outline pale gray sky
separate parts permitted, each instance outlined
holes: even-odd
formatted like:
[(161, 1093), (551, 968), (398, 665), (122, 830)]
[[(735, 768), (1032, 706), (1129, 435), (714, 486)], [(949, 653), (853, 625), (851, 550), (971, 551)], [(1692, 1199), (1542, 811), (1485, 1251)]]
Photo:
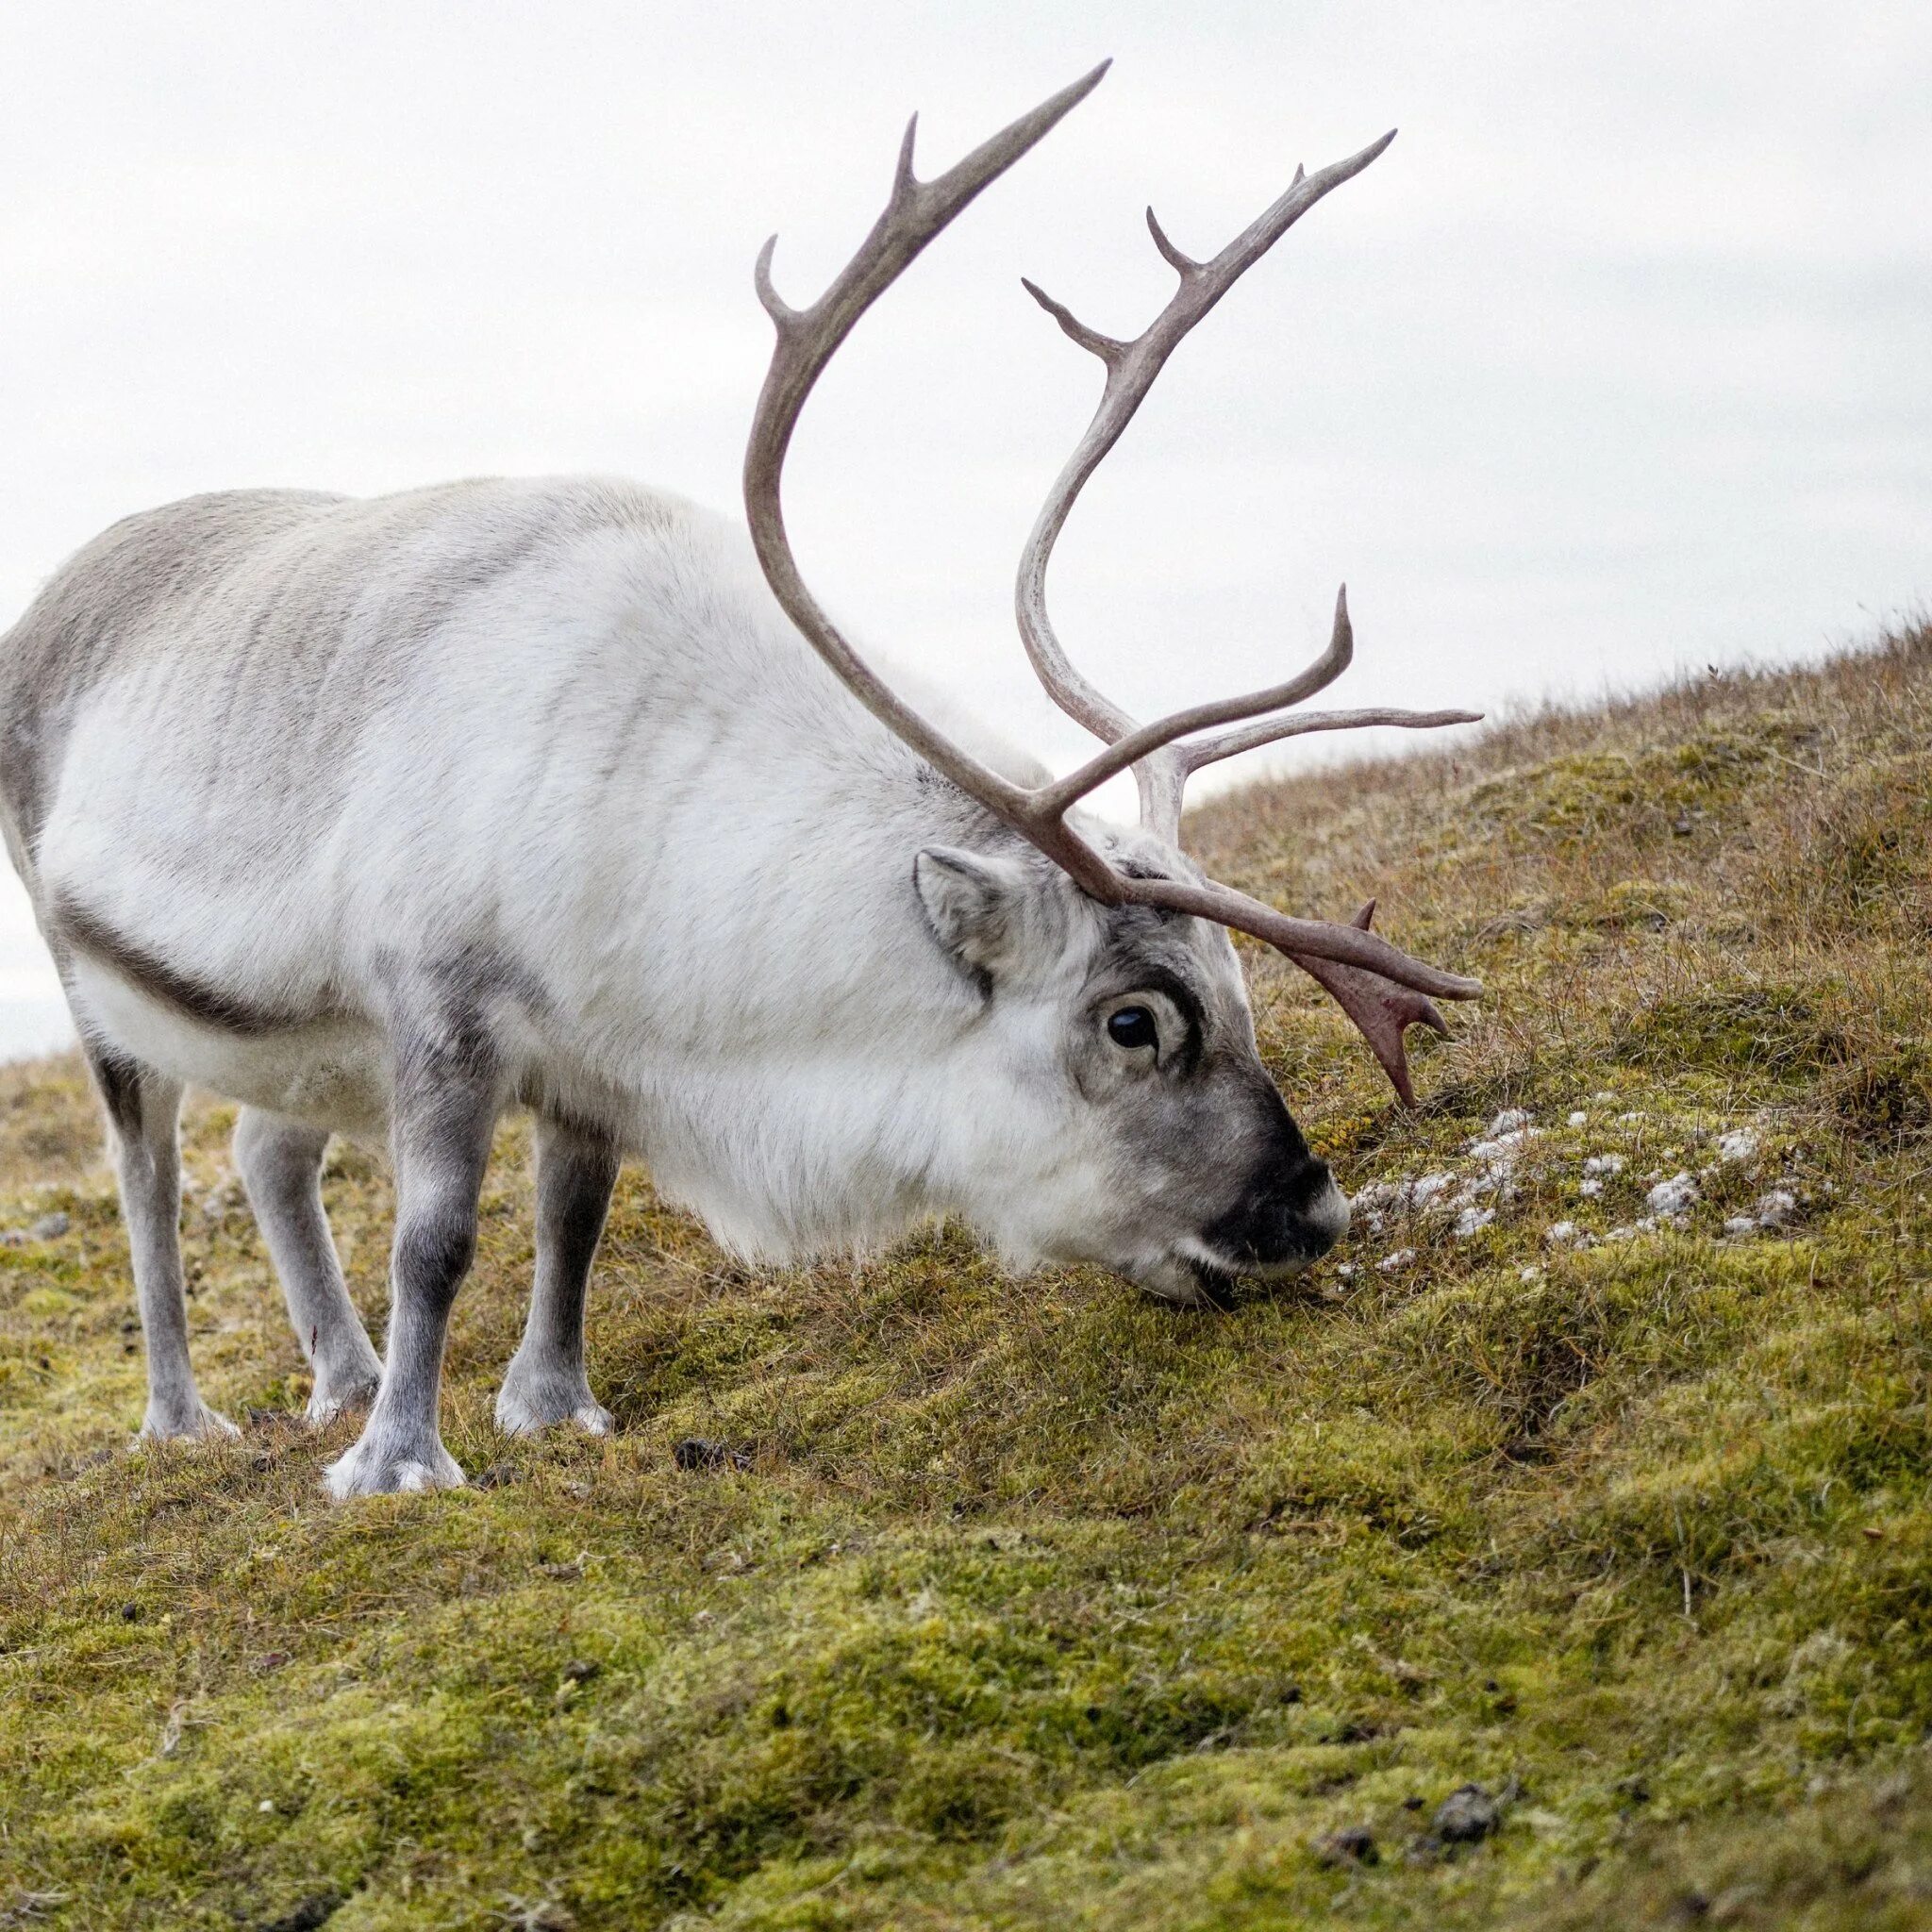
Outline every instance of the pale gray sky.
[[(1321, 643), (1336, 581), (1348, 578), (1359, 641), (1347, 702), (1483, 705), (1650, 681), (1683, 664), (1812, 654), (1932, 591), (1932, 10), (1911, 4), (1341, 5), (1338, 0), (1008, 5), (323, 4), (66, 4), (0, 12), (0, 625), (62, 557), (118, 515), (194, 491), (269, 482), (376, 491), (472, 473), (621, 472), (734, 510), (741, 439), (770, 345), (749, 267), (774, 228), (780, 290), (808, 300), (876, 214), (904, 115), (920, 108), (924, 174), (1108, 54), (1117, 63), (1100, 91), (949, 233), (860, 328), (808, 410), (792, 468), (793, 534), (809, 574), (856, 625), (1063, 763), (1085, 748), (1032, 686), (1008, 617), (1012, 566), (1041, 494), (1092, 408), (1099, 372), (1021, 293), (1024, 272), (1110, 333), (1136, 332), (1171, 287), (1140, 218), (1150, 200), (1181, 247), (1211, 253), (1308, 166), (1402, 127), (1389, 154), (1309, 215), (1187, 343), (1067, 530), (1051, 585), (1061, 633), (1081, 662), (1141, 713), (1272, 680)], [(52, 983), (11, 877), (0, 901), (0, 1050), (30, 1034)]]

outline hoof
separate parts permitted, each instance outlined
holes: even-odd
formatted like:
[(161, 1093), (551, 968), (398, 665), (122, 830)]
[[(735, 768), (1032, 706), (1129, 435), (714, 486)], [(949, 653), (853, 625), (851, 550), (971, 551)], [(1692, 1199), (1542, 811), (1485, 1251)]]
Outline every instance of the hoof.
[(344, 1414), (366, 1412), (373, 1404), (380, 1385), (380, 1371), (374, 1371), (338, 1379), (318, 1379), (305, 1410), (305, 1421), (312, 1427), (325, 1427)]
[(509, 1436), (533, 1436), (564, 1423), (574, 1423), (588, 1435), (602, 1436), (614, 1433), (614, 1416), (595, 1401), (581, 1374), (521, 1373), (513, 1362), (494, 1406), (497, 1427)]
[(464, 1487), (463, 1472), (439, 1441), (405, 1446), (371, 1441), (366, 1436), (325, 1470), (323, 1482), (328, 1494), (337, 1502), (368, 1495), (418, 1492)]
[(218, 1440), (239, 1438), (241, 1431), (232, 1422), (197, 1399), (191, 1407), (159, 1409), (150, 1404), (136, 1440), (137, 1445), (160, 1441)]

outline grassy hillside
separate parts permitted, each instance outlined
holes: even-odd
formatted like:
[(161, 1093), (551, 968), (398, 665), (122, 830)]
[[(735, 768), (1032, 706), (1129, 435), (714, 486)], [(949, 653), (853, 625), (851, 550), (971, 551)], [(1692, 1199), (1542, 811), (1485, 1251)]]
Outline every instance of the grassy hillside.
[[(327, 1507), (316, 1472), (343, 1441), (300, 1431), (300, 1362), (226, 1157), (227, 1109), (194, 1108), (185, 1224), (203, 1388), (248, 1428), (240, 1443), (130, 1454), (140, 1364), (122, 1232), (79, 1069), (61, 1060), (0, 1074), (0, 1226), (43, 1230), (0, 1249), (0, 1927), (647, 1927), (1901, 1926), (1932, 1925), (1932, 631), (1922, 629), (1812, 674), (1713, 679), (1606, 711), (1505, 727), (1447, 755), (1246, 791), (1196, 818), (1193, 840), (1234, 882), (1291, 907), (1343, 914), (1373, 890), (1398, 941), (1486, 978), (1490, 1000), (1417, 1055), (1422, 1110), (1405, 1116), (1315, 990), (1271, 956), (1251, 957), (1265, 1053), (1361, 1207), (1355, 1235), (1295, 1292), (1188, 1315), (1081, 1272), (1006, 1280), (948, 1232), (872, 1267), (764, 1274), (735, 1266), (627, 1174), (593, 1296), (591, 1379), (623, 1424), (615, 1440), (507, 1443), (489, 1422), (532, 1262), (526, 1133), (507, 1129), (491, 1176), (479, 1267), (457, 1311), (445, 1429), (471, 1490)], [(379, 1320), (390, 1205), (378, 1158), (341, 1148), (326, 1191), (357, 1297)], [(680, 1469), (674, 1445), (695, 1436), (744, 1454)]]

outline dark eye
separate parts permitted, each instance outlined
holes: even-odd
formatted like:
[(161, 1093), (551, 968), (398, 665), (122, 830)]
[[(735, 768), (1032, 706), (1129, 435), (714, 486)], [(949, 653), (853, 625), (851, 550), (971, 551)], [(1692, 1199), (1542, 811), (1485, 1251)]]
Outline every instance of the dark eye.
[(1124, 1050), (1158, 1047), (1158, 1031), (1154, 1016), (1146, 1008), (1134, 1006), (1121, 1008), (1113, 1012), (1107, 1021), (1107, 1030), (1112, 1041)]

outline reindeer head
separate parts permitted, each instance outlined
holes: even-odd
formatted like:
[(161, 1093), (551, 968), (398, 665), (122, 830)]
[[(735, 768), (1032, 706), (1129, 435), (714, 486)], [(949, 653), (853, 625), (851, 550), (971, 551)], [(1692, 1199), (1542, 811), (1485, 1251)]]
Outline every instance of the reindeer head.
[[(918, 856), (914, 883), (936, 937), (991, 997), (1006, 997), (1017, 1029), (1029, 999), (1050, 1005), (1064, 1089), (1089, 1109), (1056, 1170), (1068, 1198), (1056, 1210), (1035, 1194), (1009, 1215), (1062, 1229), (1004, 1228), (995, 1199), (974, 1217), (1016, 1248), (1101, 1259), (1166, 1294), (1226, 1274), (1291, 1270), (1328, 1246), (1346, 1224), (1346, 1206), (1262, 1071), (1228, 928), (1267, 941), (1318, 980), (1359, 1027), (1405, 1104), (1413, 1100), (1402, 1037), (1410, 1023), (1448, 1030), (1430, 997), (1476, 998), (1480, 985), (1407, 956), (1370, 930), (1373, 900), (1348, 924), (1293, 917), (1208, 878), (1178, 849), (1184, 785), (1200, 766), (1296, 734), (1381, 724), (1423, 727), (1474, 721), (1477, 713), (1294, 709), (1341, 675), (1354, 651), (1345, 588), (1338, 594), (1329, 646), (1312, 665), (1279, 685), (1138, 724), (1070, 663), (1046, 615), (1043, 580), (1054, 543), (1082, 487), (1119, 438), (1179, 341), (1307, 209), (1381, 154), (1394, 135), (1293, 184), (1253, 225), (1207, 262), (1183, 255), (1148, 210), (1152, 240), (1179, 277), (1173, 299), (1141, 336), (1123, 341), (1092, 330), (1028, 281), (1025, 288), (1108, 372), (1097, 413), (1051, 490), (1021, 558), (1015, 605), (1023, 643), (1049, 695), (1106, 746), (1072, 774), (1029, 786), (993, 770), (928, 722), (878, 677), (824, 613), (803, 580), (785, 533), (780, 479), (791, 431), (818, 375), (862, 314), (953, 218), (1099, 84), (1105, 62), (927, 182), (911, 169), (916, 120), (907, 127), (888, 204), (852, 260), (809, 308), (789, 307), (771, 282), (774, 236), (760, 252), (755, 279), (778, 336), (745, 456), (744, 486), (751, 533), (767, 582), (795, 625), (857, 699), (1034, 855), (1030, 859), (935, 847)], [(1096, 786), (1130, 769), (1141, 791), (1141, 833), (1117, 839), (1068, 815)], [(1110, 1164), (1134, 1175), (1125, 1202), (1110, 1213), (1071, 1198), (1097, 1187)]]

